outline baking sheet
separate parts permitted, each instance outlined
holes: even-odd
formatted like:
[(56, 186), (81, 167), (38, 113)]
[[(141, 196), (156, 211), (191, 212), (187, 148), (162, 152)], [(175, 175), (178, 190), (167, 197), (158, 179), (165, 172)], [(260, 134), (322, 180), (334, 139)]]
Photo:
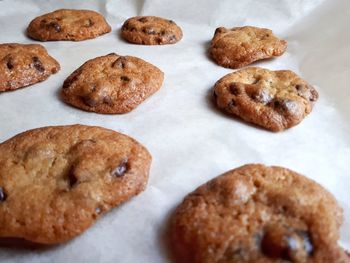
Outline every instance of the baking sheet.
[[(204, 182), (230, 169), (248, 163), (260, 163), (288, 167), (317, 181), (334, 194), (343, 208), (345, 220), (341, 232), (341, 245), (350, 250), (350, 138), (350, 91), (348, 84), (350, 53), (350, 32), (348, 28), (350, 21), (350, 2), (346, 0), (325, 1), (319, 0), (260, 0), (238, 1), (222, 0), (188, 1), (132, 0), (88, 1), (0, 0), (0, 42), (38, 43), (27, 38), (24, 33), (29, 21), (39, 15), (60, 8), (93, 9), (104, 14), (114, 31), (96, 39), (80, 42), (50, 42), (42, 43), (61, 64), (61, 71), (44, 82), (20, 90), (0, 94), (0, 142), (22, 131), (36, 127), (77, 123), (102, 126), (130, 135), (144, 144), (154, 156), (147, 190), (135, 198), (110, 212), (82, 235), (66, 244), (44, 250), (15, 247), (0, 247), (0, 262), (167, 262), (164, 235), (164, 227), (169, 214), (179, 203), (186, 194)], [(211, 104), (210, 91), (215, 82), (224, 75), (232, 71), (216, 65), (205, 54), (216, 26), (231, 26), (252, 25), (270, 28), (290, 43), (287, 52), (280, 58), (254, 64), (272, 69), (292, 69), (318, 88), (320, 98), (313, 111), (300, 125), (281, 133), (273, 133), (256, 128), (222, 114)], [(152, 63), (164, 71), (165, 79), (163, 87), (135, 110), (125, 115), (102, 115), (84, 112), (64, 104), (58, 97), (58, 92), (65, 78), (86, 60), (112, 52), (140, 57)], [(177, 45), (157, 46), (143, 46), (128, 44), (119, 37), (119, 30), (124, 20), (133, 15), (156, 15), (175, 20), (183, 28), (184, 38)]]

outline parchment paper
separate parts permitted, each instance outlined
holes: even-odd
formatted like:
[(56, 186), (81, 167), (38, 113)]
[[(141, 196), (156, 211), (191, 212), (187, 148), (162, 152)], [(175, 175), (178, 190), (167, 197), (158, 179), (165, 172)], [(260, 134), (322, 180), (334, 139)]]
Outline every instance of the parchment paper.
[[(147, 190), (123, 205), (111, 211), (81, 236), (66, 244), (46, 249), (30, 249), (15, 247), (0, 247), (0, 262), (168, 262), (164, 241), (164, 230), (169, 214), (181, 201), (186, 194), (208, 180), (238, 166), (248, 163), (260, 163), (288, 167), (317, 181), (334, 194), (344, 210), (345, 221), (341, 231), (341, 245), (350, 250), (350, 138), (350, 89), (348, 84), (350, 53), (350, 0), (250, 0), (245, 1), (221, 0), (190, 1), (184, 0), (145, 0), (87, 1), (1, 0), (0, 5), (0, 42), (37, 43), (24, 35), (28, 23), (35, 17), (59, 8), (93, 9), (104, 14), (114, 31), (97, 39), (80, 42), (50, 42), (42, 43), (61, 64), (61, 71), (43, 82), (20, 90), (0, 94), (0, 142), (25, 130), (43, 126), (79, 123), (106, 127), (130, 135), (145, 145), (153, 155), (153, 161)], [(292, 69), (318, 88), (320, 97), (312, 113), (299, 125), (282, 133), (272, 133), (246, 124), (223, 114), (214, 108), (210, 99), (210, 91), (215, 82), (224, 75), (232, 71), (216, 65), (205, 55), (216, 26), (232, 26), (252, 25), (271, 28), (277, 34), (289, 42), (288, 50), (282, 57), (254, 64), (271, 69)], [(65, 78), (86, 60), (112, 52), (139, 57), (153, 63), (165, 72), (165, 82), (160, 90), (131, 113), (123, 115), (102, 115), (80, 111), (63, 103), (57, 95)], [(157, 46), (144, 46), (128, 44), (119, 37), (119, 30), (125, 19), (135, 15), (156, 15), (175, 20), (183, 28), (184, 38), (177, 45)]]

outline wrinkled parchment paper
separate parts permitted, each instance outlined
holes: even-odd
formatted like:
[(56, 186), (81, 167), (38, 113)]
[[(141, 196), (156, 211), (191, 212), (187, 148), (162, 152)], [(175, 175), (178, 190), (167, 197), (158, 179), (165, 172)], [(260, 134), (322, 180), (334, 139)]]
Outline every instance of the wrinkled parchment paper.
[[(31, 249), (16, 247), (0, 247), (0, 262), (167, 262), (164, 235), (164, 228), (169, 215), (187, 193), (208, 180), (232, 168), (252, 162), (284, 166), (306, 175), (320, 183), (335, 195), (344, 210), (345, 221), (341, 230), (341, 245), (350, 249), (350, 99), (350, 90), (348, 84), (350, 53), (350, 0), (250, 0), (245, 1), (221, 0), (188, 1), (184, 0), (118, 0), (92, 1), (0, 0), (0, 42), (37, 43), (23, 34), (28, 24), (34, 17), (59, 8), (93, 9), (104, 14), (114, 31), (96, 39), (79, 42), (50, 42), (42, 43), (61, 64), (61, 71), (43, 82), (24, 89), (0, 94), (0, 141), (5, 140), (24, 130), (43, 126), (79, 123), (106, 127), (130, 135), (145, 145), (154, 156), (147, 190), (105, 216), (81, 236), (66, 244), (47, 249)], [(212, 106), (210, 92), (214, 82), (232, 70), (219, 67), (207, 57), (206, 51), (216, 26), (231, 26), (252, 25), (271, 28), (279, 36), (286, 39), (289, 44), (287, 52), (280, 58), (254, 64), (271, 69), (292, 69), (318, 88), (320, 98), (313, 111), (300, 125), (281, 133), (272, 133), (246, 124), (221, 113)], [(165, 79), (163, 87), (135, 110), (125, 115), (102, 115), (80, 111), (63, 103), (58, 96), (58, 92), (65, 78), (86, 60), (112, 52), (139, 57), (152, 63), (164, 71)], [(183, 28), (184, 38), (177, 45), (157, 46), (143, 46), (128, 44), (120, 38), (119, 31), (124, 19), (136, 15), (156, 15), (175, 20)]]

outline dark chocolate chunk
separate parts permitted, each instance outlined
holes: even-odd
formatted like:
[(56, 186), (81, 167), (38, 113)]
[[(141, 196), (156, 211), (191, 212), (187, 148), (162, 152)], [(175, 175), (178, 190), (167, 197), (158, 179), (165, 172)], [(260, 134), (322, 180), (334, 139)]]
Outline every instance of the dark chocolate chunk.
[(131, 80), (129, 77), (125, 76), (121, 76), (120, 79), (123, 81), (127, 82)]
[(2, 187), (0, 187), (0, 202), (2, 202), (6, 200), (7, 199), (7, 195)]
[(124, 69), (126, 65), (126, 58), (121, 56), (122, 57), (120, 57), (112, 63), (112, 67), (114, 68), (118, 68), (116, 67)]
[(143, 33), (150, 35), (156, 35), (157, 33), (155, 29), (151, 27), (144, 27), (142, 30)]
[(304, 262), (305, 257), (312, 255), (313, 251), (313, 246), (311, 240), (307, 231), (299, 230), (295, 230), (291, 228), (285, 227), (276, 227), (268, 230), (264, 235), (261, 242), (261, 249), (264, 254), (269, 257), (273, 259), (281, 259), (290, 261), (295, 262)]
[(122, 177), (128, 169), (128, 163), (127, 159), (123, 159), (117, 167), (113, 170), (112, 169), (111, 175), (117, 177)]
[(56, 22), (49, 22), (51, 23), (47, 24), (47, 27), (50, 28), (55, 28), (53, 29), (57, 32), (61, 32), (61, 26)]
[(45, 69), (42, 63), (39, 58), (35, 56), (35, 57), (32, 58), (34, 67), (40, 72), (44, 72), (45, 70)]
[(238, 95), (240, 94), (240, 90), (238, 85), (236, 84), (238, 83), (231, 83), (229, 87), (230, 93), (234, 95)]
[(144, 23), (148, 21), (148, 18), (146, 17), (142, 17), (138, 19), (138, 21)]
[(6, 65), (9, 70), (12, 70), (14, 66), (13, 63), (13, 61), (11, 57), (9, 57), (7, 61)]
[(77, 179), (74, 173), (74, 171), (72, 168), (68, 175), (68, 180), (70, 188), (74, 187), (76, 184), (78, 180)]
[(84, 24), (85, 27), (90, 27), (94, 25), (94, 21), (93, 23), (92, 19), (88, 18), (90, 19), (86, 20), (86, 22)]

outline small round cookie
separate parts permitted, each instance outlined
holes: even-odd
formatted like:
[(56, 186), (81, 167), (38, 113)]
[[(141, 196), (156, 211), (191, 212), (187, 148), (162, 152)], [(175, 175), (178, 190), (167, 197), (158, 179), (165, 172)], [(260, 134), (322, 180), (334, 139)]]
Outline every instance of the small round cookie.
[(342, 211), (333, 196), (317, 183), (288, 169), (277, 167), (267, 167), (263, 165), (251, 164), (230, 171), (206, 183), (187, 196), (172, 216), (169, 231), (171, 246), (176, 262), (187, 263), (253, 263), (288, 262), (307, 263), (350, 262), (350, 257), (336, 244), (339, 237), (339, 228), (342, 221)]
[(0, 144), (0, 237), (11, 237), (22, 238), (33, 242), (47, 244), (55, 244), (65, 242), (79, 235), (95, 222), (102, 215), (145, 189), (147, 183), (151, 160), (150, 152), (133, 139), (117, 132), (99, 127), (76, 125), (69, 126), (57, 126), (40, 128), (24, 132)]
[(0, 44), (0, 92), (3, 91), (13, 90), (27, 86), (47, 79), (50, 75), (60, 71), (60, 66), (58, 62), (48, 54), (46, 49), (42, 45), (32, 44), (4, 43), (6, 44)]
[(94, 11), (88, 10), (60, 9), (53, 12), (37, 17), (31, 21), (27, 29), (27, 35), (33, 39), (43, 41), (52, 41), (63, 40), (78, 41), (95, 38), (103, 34), (110, 32), (111, 28), (102, 15)]
[(318, 94), (316, 90), (292, 71), (286, 70), (273, 71), (266, 69), (255, 67), (250, 67), (226, 75), (216, 82), (214, 89), (214, 98), (218, 107), (230, 114), (237, 116), (246, 121), (260, 126), (266, 129), (277, 132), (294, 126), (298, 124), (311, 112), (313, 105), (318, 100)]
[(88, 111), (107, 114), (119, 114), (129, 112), (135, 108), (147, 98), (157, 91), (162, 85), (164, 76), (163, 72), (153, 65), (141, 59), (130, 56), (120, 56), (114, 53), (92, 59), (86, 62), (69, 76), (65, 81), (61, 92), (62, 98), (65, 102), (75, 107)]
[(259, 60), (270, 58), (282, 55), (285, 51), (287, 47), (287, 41), (279, 39), (273, 35), (272, 31), (268, 29), (249, 26), (245, 26), (243, 27), (237, 27), (230, 29), (222, 27), (217, 28), (213, 37), (209, 51), (212, 58), (221, 66), (229, 68), (239, 68), (247, 65)]
[(160, 17), (152, 16), (139, 16), (133, 17), (125, 21), (121, 29), (121, 34), (123, 38), (129, 42), (137, 44), (148, 45), (158, 45), (173, 44), (181, 40), (183, 34), (181, 29), (174, 21), (165, 19)]

